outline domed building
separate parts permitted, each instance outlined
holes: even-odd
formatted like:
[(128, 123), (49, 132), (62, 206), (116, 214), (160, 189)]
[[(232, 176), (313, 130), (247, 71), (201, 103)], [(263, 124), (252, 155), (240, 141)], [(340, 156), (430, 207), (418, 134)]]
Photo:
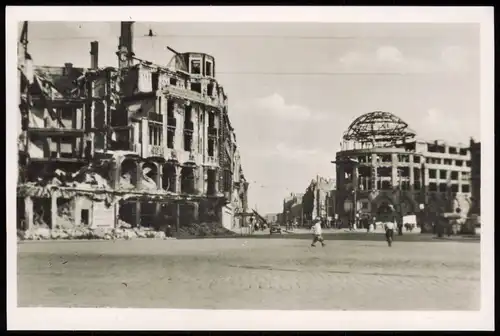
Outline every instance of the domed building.
[(421, 215), (423, 211), (430, 213), (454, 212), (459, 207), (463, 213), (468, 213), (470, 207), (471, 185), (471, 159), (469, 147), (461, 144), (452, 144), (439, 141), (426, 141), (418, 140), (415, 133), (406, 122), (391, 113), (378, 111), (362, 115), (354, 120), (342, 136), (342, 150), (336, 153), (336, 174), (337, 181), (336, 204), (336, 214), (345, 226), (355, 215), (376, 217), (379, 209), (387, 205), (393, 205), (401, 216), (412, 214)]

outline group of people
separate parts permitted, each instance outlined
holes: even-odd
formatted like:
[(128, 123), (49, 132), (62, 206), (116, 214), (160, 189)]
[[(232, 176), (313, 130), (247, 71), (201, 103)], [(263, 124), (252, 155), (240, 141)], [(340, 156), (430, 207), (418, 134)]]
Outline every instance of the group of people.
[[(394, 238), (394, 232), (396, 228), (397, 216), (395, 209), (392, 205), (388, 205), (387, 207), (382, 209), (380, 215), (381, 222), (383, 223), (385, 231), (386, 240), (389, 246), (391, 246)], [(322, 235), (322, 218), (317, 217), (313, 220), (313, 224), (311, 228), (313, 235), (313, 239), (310, 247), (315, 247), (317, 242), (320, 242), (323, 247), (325, 246), (324, 239)], [(402, 234), (402, 225), (397, 226), (399, 234)]]

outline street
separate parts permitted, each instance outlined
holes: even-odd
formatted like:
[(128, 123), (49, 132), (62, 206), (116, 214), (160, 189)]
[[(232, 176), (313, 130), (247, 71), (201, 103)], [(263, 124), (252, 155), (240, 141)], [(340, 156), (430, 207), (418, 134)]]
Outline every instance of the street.
[(310, 247), (310, 242), (304, 239), (240, 239), (151, 240), (114, 241), (64, 241), (26, 242), (18, 244), (18, 304), (22, 307), (48, 306), (53, 307), (107, 307), (217, 309), (280, 309), (391, 310), (471, 310), (480, 308), (480, 243), (476, 242), (447, 241), (429, 242), (395, 242), (391, 249), (383, 240), (326, 240), (327, 247)]

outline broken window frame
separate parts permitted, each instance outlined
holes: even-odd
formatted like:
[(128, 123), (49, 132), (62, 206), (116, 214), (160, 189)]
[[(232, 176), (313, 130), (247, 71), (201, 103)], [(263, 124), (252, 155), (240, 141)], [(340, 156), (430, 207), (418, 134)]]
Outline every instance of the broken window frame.
[(210, 60), (205, 60), (205, 76), (212, 77), (214, 77), (213, 68), (213, 62)]
[[(191, 58), (190, 61), (190, 73), (196, 75), (201, 75), (202, 73), (202, 62), (201, 58)], [(198, 64), (197, 66), (195, 65)], [(195, 70), (196, 68), (196, 72)]]

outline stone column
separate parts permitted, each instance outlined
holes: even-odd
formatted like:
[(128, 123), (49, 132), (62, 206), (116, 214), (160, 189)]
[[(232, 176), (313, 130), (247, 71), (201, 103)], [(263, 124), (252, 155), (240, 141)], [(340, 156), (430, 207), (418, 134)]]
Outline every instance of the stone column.
[(414, 173), (413, 159), (413, 155), (410, 155), (409, 173), (409, 180), (410, 190), (413, 191), (414, 189), (415, 178)]
[(135, 184), (137, 189), (140, 189), (142, 184), (142, 174), (143, 172), (142, 167), (142, 163), (136, 162), (135, 161), (136, 167)]
[(165, 164), (157, 163), (155, 161), (156, 170), (157, 168), (156, 181), (157, 189), (159, 190), (163, 189), (162, 188), (163, 175), (162, 177), (163, 170), (163, 165)]
[(372, 173), (371, 176), (371, 186), (372, 190), (376, 190), (377, 188), (377, 184), (378, 174), (377, 170), (378, 162), (378, 158), (377, 154), (372, 154), (372, 156), (371, 161), (372, 159), (371, 166)]
[(181, 191), (181, 172), (182, 168), (180, 165), (176, 165), (178, 166), (175, 166), (175, 173), (176, 171), (175, 178), (175, 187), (176, 193), (180, 193)]
[(397, 154), (392, 154), (391, 164), (392, 172), (392, 179), (391, 177), (392, 186), (395, 187), (397, 186), (399, 182), (398, 179), (398, 170), (397, 172), (398, 166), (398, 161)]
[(135, 227), (136, 227), (140, 228), (141, 224), (141, 203), (140, 201), (136, 201), (135, 204), (136, 209), (135, 216)]
[(28, 230), (32, 228), (34, 223), (33, 212), (33, 201), (31, 197), (27, 195), (24, 199), (25, 217), (25, 227), (22, 229)]
[(51, 229), (55, 229), (57, 225), (57, 197), (55, 193), (54, 192), (51, 196), (51, 220), (50, 227)]
[(198, 222), (199, 216), (199, 203), (197, 202), (196, 201), (193, 205), (193, 220), (194, 222)]
[(142, 120), (141, 118), (141, 125), (140, 125), (142, 133), (142, 142), (141, 151), (140, 155), (143, 157), (148, 157), (149, 155), (149, 127), (147, 118), (143, 118)]

